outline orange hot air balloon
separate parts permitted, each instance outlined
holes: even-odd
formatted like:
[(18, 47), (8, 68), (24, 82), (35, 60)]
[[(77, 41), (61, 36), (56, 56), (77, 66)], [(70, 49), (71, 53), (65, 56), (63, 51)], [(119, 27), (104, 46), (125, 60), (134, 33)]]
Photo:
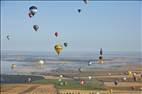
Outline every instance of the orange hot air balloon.
[(60, 44), (58, 44), (54, 46), (56, 53), (59, 55), (63, 49), (63, 46)]

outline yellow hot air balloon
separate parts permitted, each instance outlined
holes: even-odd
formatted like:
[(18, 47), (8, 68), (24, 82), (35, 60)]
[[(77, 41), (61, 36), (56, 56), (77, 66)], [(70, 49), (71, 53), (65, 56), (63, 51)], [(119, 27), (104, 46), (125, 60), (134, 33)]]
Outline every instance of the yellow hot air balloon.
[(108, 92), (108, 94), (112, 94), (113, 90), (111, 89), (109, 89)]
[(58, 44), (54, 46), (56, 53), (59, 55), (63, 49), (63, 46), (60, 44)]
[(131, 77), (132, 77), (132, 72), (130, 71), (128, 71), (128, 76)]

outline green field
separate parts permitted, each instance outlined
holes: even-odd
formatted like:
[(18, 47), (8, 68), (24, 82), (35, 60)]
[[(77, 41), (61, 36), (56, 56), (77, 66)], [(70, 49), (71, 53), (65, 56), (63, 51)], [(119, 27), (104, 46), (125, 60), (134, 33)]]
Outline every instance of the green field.
[(30, 77), (31, 79), (32, 77), (32, 82), (30, 83), (37, 84), (54, 84), (56, 88), (61, 89), (73, 89), (86, 90), (103, 89), (104, 87), (103, 82), (93, 79), (91, 80), (85, 80), (85, 84), (83, 85), (80, 84), (80, 80), (79, 79), (77, 80), (69, 79), (71, 80), (67, 79), (69, 80), (66, 79), (65, 81), (65, 79), (61, 81), (58, 81), (58, 79), (45, 79), (41, 76), (24, 75), (23, 75), (3, 75), (0, 77), (4, 77), (2, 78), (6, 80), (2, 83), (3, 85), (8, 84), (16, 84), (27, 83), (26, 79)]
[(99, 89), (97, 90), (105, 88), (103, 87), (103, 83), (99, 81), (95, 80), (89, 80), (85, 81), (85, 84), (83, 85), (81, 85), (79, 80), (64, 80), (60, 81), (53, 79), (55, 80), (51, 79), (46, 80), (48, 79), (41, 79), (43, 80), (38, 80), (33, 82), (33, 83), (40, 84), (54, 84), (56, 88), (61, 89), (73, 89), (86, 90), (90, 90)]

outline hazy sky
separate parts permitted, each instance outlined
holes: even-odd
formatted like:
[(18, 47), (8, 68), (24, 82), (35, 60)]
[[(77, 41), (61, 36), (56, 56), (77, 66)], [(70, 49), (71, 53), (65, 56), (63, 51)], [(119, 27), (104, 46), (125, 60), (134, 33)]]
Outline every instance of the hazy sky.
[[(68, 47), (63, 50), (66, 51), (95, 51), (101, 48), (107, 51), (140, 51), (141, 47), (141, 40), (142, 31), (141, 26), (142, 19), (141, 21), (142, 11), (142, 2), (140, 1), (91, 1), (86, 5), (81, 1), (2, 1), (1, 6), (1, 34), (2, 50), (7, 50), (30, 51), (54, 51), (54, 45), (59, 42), (61, 43), (68, 42)], [(38, 13), (31, 19), (28, 17), (29, 7), (33, 5), (38, 6)], [(32, 27), (35, 24), (39, 25), (39, 32), (32, 32), (34, 31)], [(59, 36), (57, 39), (54, 35), (54, 32), (59, 32)], [(6, 35), (10, 35), (11, 39), (9, 41), (6, 39)], [(77, 9), (82, 9), (81, 13), (77, 13)]]

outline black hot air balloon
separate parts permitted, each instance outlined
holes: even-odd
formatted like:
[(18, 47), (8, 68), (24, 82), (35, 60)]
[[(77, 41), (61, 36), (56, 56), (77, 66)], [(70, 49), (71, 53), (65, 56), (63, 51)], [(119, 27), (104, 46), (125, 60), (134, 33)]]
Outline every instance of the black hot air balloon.
[(36, 31), (38, 31), (39, 27), (38, 25), (33, 25), (33, 29)]
[(80, 13), (81, 11), (81, 9), (76, 10)]
[(65, 41), (64, 46), (67, 47), (68, 45), (67, 41), (66, 43)]
[(10, 40), (10, 36), (8, 35), (6, 36), (7, 40)]
[(100, 51), (100, 55), (103, 55), (103, 52), (101, 47)]

